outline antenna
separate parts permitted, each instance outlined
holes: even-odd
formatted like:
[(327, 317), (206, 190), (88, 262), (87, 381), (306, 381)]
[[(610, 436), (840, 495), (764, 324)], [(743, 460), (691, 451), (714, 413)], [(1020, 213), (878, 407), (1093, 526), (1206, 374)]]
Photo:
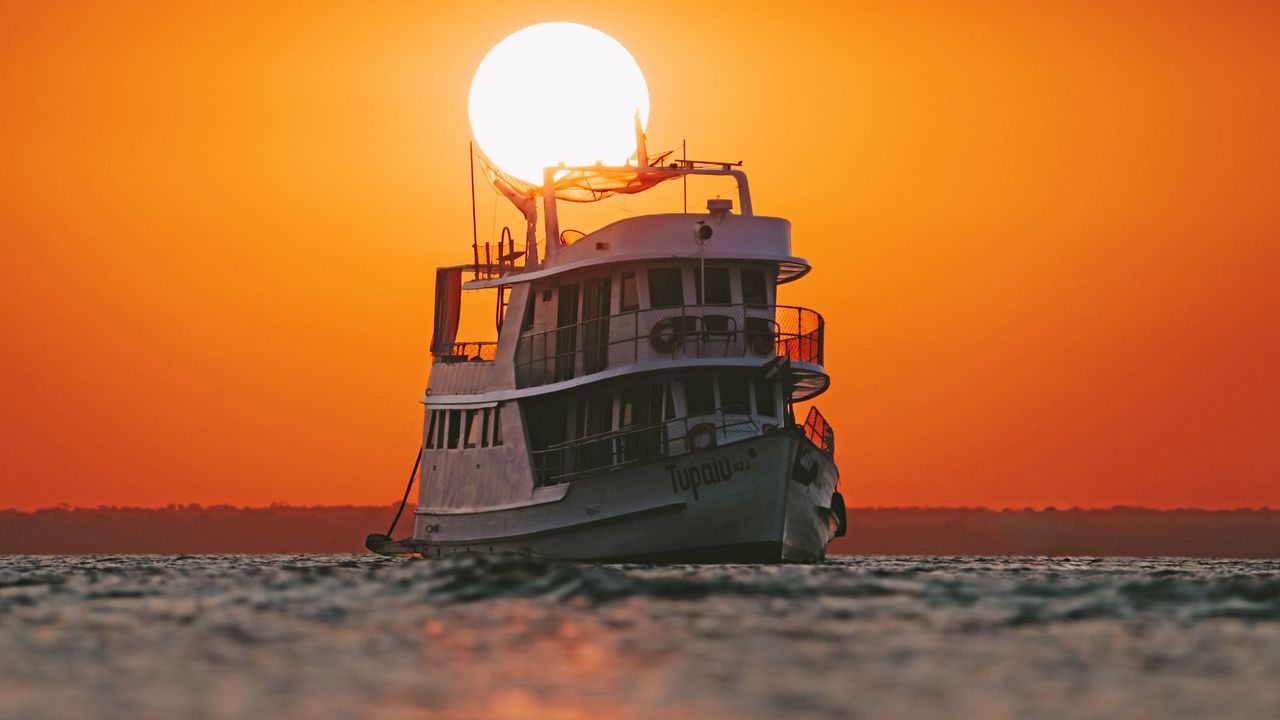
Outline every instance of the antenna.
[(471, 202), (471, 210), (473, 226), (473, 280), (479, 278), (478, 259), (478, 234), (476, 220), (476, 203), (474, 169), (475, 165), (474, 154), (474, 143), (469, 141), (469, 159)]
[[(687, 180), (688, 174), (683, 174), (681, 180), (682, 178), (683, 210), (684, 215), (688, 213), (687, 206)], [(682, 165), (687, 161), (687, 154), (686, 139), (682, 139), (681, 151), (682, 151), (681, 159)]]

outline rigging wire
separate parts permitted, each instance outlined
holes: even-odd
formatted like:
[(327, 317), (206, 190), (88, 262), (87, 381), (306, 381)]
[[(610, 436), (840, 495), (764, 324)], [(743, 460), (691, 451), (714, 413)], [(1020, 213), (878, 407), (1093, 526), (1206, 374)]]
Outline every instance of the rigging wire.
[(419, 468), (424, 448), (420, 447), (416, 456), (402, 500), (397, 510), (394, 518), (386, 534), (386, 538), (390, 539), (397, 525), (410, 493), (414, 480)]
[(493, 197), (491, 211), (491, 229), (489, 235), (489, 241), (492, 242), (493, 238), (496, 234), (497, 204), (498, 198), (498, 193), (495, 188), (493, 193)]

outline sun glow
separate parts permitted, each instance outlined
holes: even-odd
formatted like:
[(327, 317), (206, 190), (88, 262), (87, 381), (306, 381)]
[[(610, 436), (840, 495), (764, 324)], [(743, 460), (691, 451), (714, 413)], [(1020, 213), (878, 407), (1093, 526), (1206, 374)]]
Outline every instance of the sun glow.
[(644, 76), (634, 58), (620, 43), (601, 31), (576, 23), (555, 22), (532, 25), (508, 36), (489, 51), (475, 72), (469, 93), (469, 116), (473, 135), (481, 150), (503, 170), (531, 183), (542, 184), (544, 167), (558, 165), (623, 164), (636, 150), (634, 119), (638, 110), (642, 126), (648, 124), (649, 96)]

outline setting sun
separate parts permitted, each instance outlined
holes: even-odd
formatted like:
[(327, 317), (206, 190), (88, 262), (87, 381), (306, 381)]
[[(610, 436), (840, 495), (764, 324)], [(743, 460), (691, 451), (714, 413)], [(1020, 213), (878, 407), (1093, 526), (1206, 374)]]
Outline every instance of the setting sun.
[(0, 251), (0, 720), (255, 720), (260, 717), (473, 719), (1100, 718), (1280, 719), (1280, 2), (1189, 0), (1014, 2), (818, 2), (649, 0), (645, 2), (133, 2), (16, 0), (0, 5)]
[(648, 124), (649, 98), (646, 82), (637, 62), (618, 41), (598, 30), (576, 23), (555, 22), (533, 25), (508, 36), (489, 51), (474, 74), (468, 98), (471, 130), (481, 150), (505, 171), (527, 181), (541, 185), (544, 168), (561, 163), (569, 165), (622, 164), (635, 152), (634, 119), (638, 111), (642, 125)]

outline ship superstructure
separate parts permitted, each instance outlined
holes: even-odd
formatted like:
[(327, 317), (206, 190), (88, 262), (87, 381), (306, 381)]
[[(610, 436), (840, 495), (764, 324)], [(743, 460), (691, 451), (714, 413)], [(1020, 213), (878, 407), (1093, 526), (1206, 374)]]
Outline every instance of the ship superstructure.
[[(747, 179), (739, 164), (682, 160), (650, 164), (639, 135), (638, 164), (621, 168), (548, 168), (543, 187), (530, 189), (496, 172), (489, 179), (523, 211), (529, 225), (522, 245), (506, 232), (498, 242), (473, 245), (472, 263), (437, 270), (433, 360), (426, 397), (419, 491), (411, 538), (369, 537), (369, 549), (383, 553), (519, 552), (545, 557), (590, 560), (747, 561), (817, 561), (844, 527), (844, 505), (837, 489), (833, 431), (815, 407), (799, 420), (793, 406), (821, 394), (830, 382), (824, 366), (824, 320), (816, 310), (777, 303), (777, 287), (806, 275), (810, 264), (792, 254), (789, 221), (754, 214)], [(637, 192), (661, 181), (690, 175), (718, 175), (736, 179), (737, 199), (710, 199), (705, 212), (643, 215), (618, 221), (585, 234), (559, 231), (555, 202), (573, 192)], [(456, 338), (462, 292), (496, 291), (497, 341), (471, 342)], [(540, 199), (546, 244), (535, 242)]]

